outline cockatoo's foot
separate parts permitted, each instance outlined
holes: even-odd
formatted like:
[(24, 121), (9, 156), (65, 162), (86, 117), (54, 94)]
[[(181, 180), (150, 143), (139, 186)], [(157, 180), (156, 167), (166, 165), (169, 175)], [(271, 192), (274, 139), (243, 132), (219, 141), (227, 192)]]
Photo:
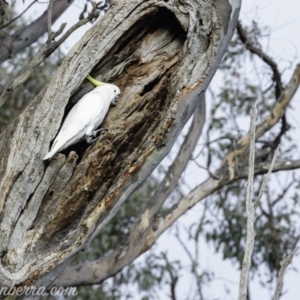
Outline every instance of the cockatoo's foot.
[(90, 144), (94, 143), (101, 135), (105, 134), (108, 130), (109, 129), (101, 128), (100, 129), (93, 131), (88, 135), (86, 135), (86, 142)]

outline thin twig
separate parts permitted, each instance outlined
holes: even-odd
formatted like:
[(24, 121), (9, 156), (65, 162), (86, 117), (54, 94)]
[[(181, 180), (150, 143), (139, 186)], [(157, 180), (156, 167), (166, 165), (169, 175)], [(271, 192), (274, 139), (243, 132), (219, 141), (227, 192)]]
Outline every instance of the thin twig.
[(192, 160), (197, 166), (198, 167), (208, 172), (209, 176), (210, 176), (215, 179), (219, 179), (219, 177), (215, 175), (206, 167), (201, 166), (196, 160), (196, 159), (191, 158), (191, 162)]
[(269, 180), (270, 174), (271, 174), (273, 169), (279, 152), (280, 146), (279, 144), (278, 147), (276, 149), (273, 157), (267, 174), (264, 178), (261, 186), (259, 192), (258, 196), (254, 203), (255, 209), (258, 207), (260, 201), (266, 185)]
[(174, 235), (177, 239), (180, 244), (186, 253), (192, 263), (193, 263), (194, 259), (193, 260), (193, 256), (191, 252), (187, 246), (185, 242), (184, 243), (180, 236), (178, 226), (176, 226), (176, 233)]
[(269, 65), (272, 70), (273, 74), (273, 78), (276, 84), (275, 90), (275, 94), (276, 98), (278, 98), (283, 89), (281, 77), (281, 75), (278, 69), (278, 67), (275, 61), (260, 49), (253, 44), (247, 35), (246, 31), (245, 30), (242, 26), (240, 22), (238, 22), (237, 27), (237, 32), (240, 39), (245, 45), (246, 48), (252, 53), (256, 55), (262, 59), (265, 63)]
[(172, 266), (167, 257), (166, 253), (162, 252), (161, 254), (163, 259), (165, 260), (166, 264), (166, 270), (169, 274), (171, 282), (170, 283), (171, 300), (175, 300), (177, 299), (176, 294), (176, 285), (178, 282), (178, 276), (173, 274), (172, 267)]
[(282, 263), (277, 280), (273, 300), (279, 300), (281, 293), (282, 289), (283, 281), (284, 274), (288, 266), (291, 262), (294, 256), (298, 249), (296, 248), (288, 255), (284, 254)]

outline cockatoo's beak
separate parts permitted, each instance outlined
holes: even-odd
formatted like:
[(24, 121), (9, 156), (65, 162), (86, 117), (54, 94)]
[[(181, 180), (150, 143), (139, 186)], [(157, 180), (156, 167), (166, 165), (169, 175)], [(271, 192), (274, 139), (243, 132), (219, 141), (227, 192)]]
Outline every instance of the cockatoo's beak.
[(87, 78), (93, 85), (98, 86), (104, 86), (105, 84), (105, 83), (98, 81), (93, 78), (89, 75), (88, 74)]
[(119, 99), (119, 95), (115, 96), (115, 97), (111, 102), (111, 106), (116, 106), (117, 102)]

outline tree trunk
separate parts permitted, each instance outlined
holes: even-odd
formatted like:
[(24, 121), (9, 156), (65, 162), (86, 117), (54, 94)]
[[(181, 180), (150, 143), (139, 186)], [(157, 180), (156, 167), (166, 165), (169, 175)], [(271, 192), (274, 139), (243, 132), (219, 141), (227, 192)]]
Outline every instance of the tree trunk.
[[(120, 206), (154, 169), (170, 150), (181, 130), (199, 103), (200, 96), (204, 93), (218, 66), (235, 28), (240, 6), (240, 0), (167, 0), (131, 1), (119, 0), (113, 5), (102, 19), (93, 26), (69, 53), (53, 78), (27, 108), (0, 136), (0, 188), (1, 192), (0, 207), (0, 251), (1, 255), (0, 282), (2, 286), (39, 284), (48, 285), (66, 265), (69, 258), (85, 246), (114, 215)], [(93, 87), (85, 79), (89, 73), (102, 81), (115, 83), (121, 90), (121, 98), (116, 107), (111, 109), (103, 126), (110, 130), (93, 145), (81, 143), (63, 152), (68, 155), (59, 154), (47, 164), (42, 160), (56, 134), (65, 115), (76, 101)]]

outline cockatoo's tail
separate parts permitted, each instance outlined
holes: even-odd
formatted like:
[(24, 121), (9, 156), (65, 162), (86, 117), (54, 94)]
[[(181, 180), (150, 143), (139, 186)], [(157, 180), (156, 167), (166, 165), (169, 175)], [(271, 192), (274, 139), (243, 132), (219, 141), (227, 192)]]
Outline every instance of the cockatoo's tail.
[(89, 75), (88, 74), (87, 78), (90, 82), (96, 86), (101, 86), (105, 85), (105, 83), (98, 81), (93, 78)]

